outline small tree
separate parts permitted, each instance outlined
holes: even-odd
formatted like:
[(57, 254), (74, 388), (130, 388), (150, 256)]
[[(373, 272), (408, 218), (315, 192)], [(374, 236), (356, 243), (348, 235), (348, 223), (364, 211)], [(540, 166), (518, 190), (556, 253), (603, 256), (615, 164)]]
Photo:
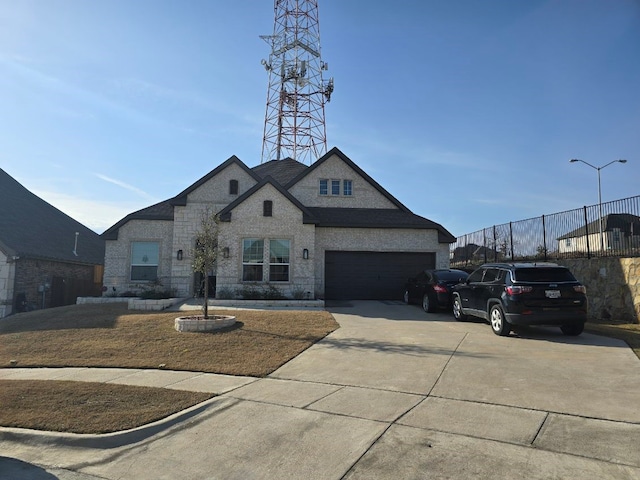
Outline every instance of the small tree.
[(204, 301), (203, 310), (205, 319), (209, 319), (208, 312), (208, 293), (209, 285), (208, 274), (213, 267), (217, 257), (218, 243), (218, 225), (220, 221), (218, 215), (213, 213), (207, 208), (202, 215), (200, 229), (196, 232), (195, 239), (195, 247), (192, 253), (192, 265), (193, 271), (202, 274), (204, 281)]

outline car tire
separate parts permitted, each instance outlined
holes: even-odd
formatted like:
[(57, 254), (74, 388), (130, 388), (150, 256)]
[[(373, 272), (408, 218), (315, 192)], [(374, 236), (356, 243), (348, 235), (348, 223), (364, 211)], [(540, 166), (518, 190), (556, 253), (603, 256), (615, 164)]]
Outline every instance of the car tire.
[(409, 291), (407, 290), (406, 289), (403, 296), (403, 300), (405, 304), (409, 304), (410, 297), (409, 296)]
[(560, 326), (562, 333), (568, 336), (577, 336), (581, 334), (583, 332), (584, 328), (584, 323), (579, 323), (575, 324), (570, 324)]
[(500, 305), (495, 304), (490, 307), (489, 314), (489, 321), (492, 329), (495, 334), (501, 336), (508, 336), (510, 332), (511, 328), (510, 324), (506, 320), (504, 313)]
[(455, 320), (459, 321), (463, 321), (467, 320), (468, 316), (464, 314), (462, 310), (462, 306), (460, 298), (458, 295), (455, 295), (453, 299), (453, 306), (452, 304), (453, 313)]
[(432, 313), (435, 312), (436, 303), (432, 300), (428, 294), (424, 294), (422, 302), (422, 307), (424, 311), (428, 313)]

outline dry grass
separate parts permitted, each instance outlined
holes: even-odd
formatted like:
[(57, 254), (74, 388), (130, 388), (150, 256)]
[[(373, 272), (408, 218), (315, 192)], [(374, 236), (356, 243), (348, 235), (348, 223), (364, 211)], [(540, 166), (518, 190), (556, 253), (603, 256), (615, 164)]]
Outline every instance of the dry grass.
[(213, 397), (211, 393), (189, 392), (166, 389), (96, 383), (60, 381), (0, 380), (0, 425), (7, 427), (27, 428), (41, 430), (80, 433), (107, 433), (129, 429), (161, 419)]
[(87, 367), (157, 368), (161, 365), (168, 370), (181, 370), (264, 377), (338, 327), (330, 313), (323, 311), (268, 311), (246, 310), (227, 312), (215, 310), (215, 314), (228, 314), (236, 316), (239, 324), (227, 330), (206, 333), (178, 332), (174, 330), (174, 320), (179, 313), (142, 313), (129, 311), (124, 304), (105, 305), (77, 305), (24, 313), (12, 316), (0, 322), (0, 367), (9, 367), (12, 360), (20, 367)]
[[(178, 313), (142, 313), (129, 311), (125, 304), (78, 305), (18, 314), (0, 321), (0, 367), (92, 367), (159, 368), (261, 377), (269, 374), (338, 327), (330, 313), (322, 311), (240, 311), (226, 312), (217, 310), (211, 313), (235, 315), (238, 321), (236, 327), (209, 333), (180, 333), (174, 330), (174, 320)], [(82, 433), (100, 433), (117, 431), (145, 424), (176, 412), (210, 398), (211, 394), (119, 385), (60, 381), (29, 381), (5, 380), (0, 382), (0, 425), (25, 428)]]

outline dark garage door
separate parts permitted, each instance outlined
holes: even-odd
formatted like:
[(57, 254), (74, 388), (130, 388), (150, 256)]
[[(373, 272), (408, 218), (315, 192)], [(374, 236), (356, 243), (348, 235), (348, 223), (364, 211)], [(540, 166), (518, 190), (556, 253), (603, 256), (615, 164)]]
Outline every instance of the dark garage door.
[(382, 300), (392, 299), (397, 300), (402, 299), (404, 285), (408, 278), (414, 276), (422, 269), (435, 268), (435, 253), (369, 252), (352, 252), (326, 251), (325, 256), (325, 298), (331, 300), (377, 299)]

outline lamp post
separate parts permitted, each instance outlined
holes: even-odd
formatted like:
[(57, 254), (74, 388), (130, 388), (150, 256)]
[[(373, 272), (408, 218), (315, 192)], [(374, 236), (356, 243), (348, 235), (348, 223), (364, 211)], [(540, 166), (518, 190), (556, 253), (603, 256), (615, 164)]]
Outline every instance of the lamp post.
[[(624, 164), (628, 161), (626, 159), (622, 159), (614, 160), (600, 167), (597, 167), (583, 160), (579, 159), (571, 159), (570, 163), (580, 162), (596, 170), (598, 175), (598, 195), (599, 217), (599, 227), (601, 250), (601, 256), (604, 251), (603, 224), (602, 223), (602, 207), (601, 184), (601, 176), (600, 171), (606, 167), (614, 163), (620, 163)], [(588, 234), (588, 230), (586, 233)]]

